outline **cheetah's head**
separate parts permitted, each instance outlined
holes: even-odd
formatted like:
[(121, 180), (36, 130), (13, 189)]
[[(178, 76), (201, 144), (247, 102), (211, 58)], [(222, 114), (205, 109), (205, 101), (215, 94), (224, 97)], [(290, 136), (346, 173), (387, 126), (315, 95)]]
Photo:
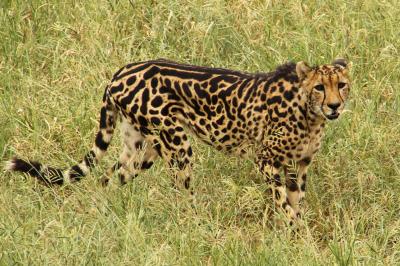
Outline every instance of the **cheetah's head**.
[(296, 66), (296, 71), (301, 83), (301, 87), (307, 91), (309, 98), (310, 109), (319, 116), (325, 119), (333, 120), (338, 118), (343, 111), (349, 94), (350, 86), (349, 68), (345, 59), (336, 59), (332, 64), (322, 65), (311, 68), (305, 62), (298, 62)]

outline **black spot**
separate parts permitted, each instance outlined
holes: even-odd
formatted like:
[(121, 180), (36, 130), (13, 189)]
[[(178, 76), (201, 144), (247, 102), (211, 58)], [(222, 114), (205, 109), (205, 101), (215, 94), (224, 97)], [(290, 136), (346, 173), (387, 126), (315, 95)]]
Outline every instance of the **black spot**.
[(129, 86), (130, 86), (135, 83), (136, 79), (136, 77), (134, 74), (133, 76), (129, 77), (126, 82), (126, 85)]
[(150, 120), (153, 125), (160, 125), (161, 123), (160, 119), (156, 117), (152, 117), (151, 120)]
[(79, 166), (80, 165), (75, 165), (71, 167), (70, 173), (70, 177), (72, 181), (79, 181), (84, 175), (83, 171), (82, 170)]
[(164, 82), (166, 87), (170, 88), (171, 86), (171, 81), (169, 79), (165, 79)]
[(217, 95), (213, 95), (211, 99), (211, 102), (214, 106), (218, 101), (218, 96)]
[(303, 162), (307, 165), (309, 165), (311, 162), (311, 158), (309, 157), (307, 157), (303, 159), (302, 162)]
[(232, 105), (235, 107), (239, 106), (238, 105), (238, 101), (236, 97), (234, 97), (232, 101)]
[(100, 117), (100, 128), (106, 128), (107, 126), (107, 111), (105, 107), (103, 107), (101, 108)]
[(136, 114), (139, 108), (140, 107), (136, 104), (134, 104), (131, 109), (131, 113), (134, 114)]
[(195, 120), (196, 118), (196, 117), (193, 113), (189, 112), (188, 114), (187, 112), (188, 117), (192, 120)]
[(187, 177), (185, 181), (184, 182), (185, 189), (189, 189), (190, 187), (190, 177)]
[(223, 143), (229, 140), (230, 139), (229, 135), (225, 135), (223, 138), (219, 139), (219, 142)]
[(292, 91), (285, 91), (284, 94), (285, 99), (289, 101), (289, 103), (292, 99), (293, 101), (294, 95)]
[(147, 71), (144, 73), (143, 78), (146, 80), (152, 77), (158, 73), (159, 72), (159, 68), (155, 66), (152, 67)]
[(295, 181), (291, 181), (288, 186), (289, 191), (292, 191), (293, 192), (298, 190), (298, 186), (296, 182)]
[(206, 98), (207, 94), (205, 90), (200, 87), (199, 84), (195, 83), (197, 84), (194, 84), (194, 87), (195, 91), (199, 98)]
[(143, 170), (151, 168), (151, 167), (153, 164), (153, 162), (151, 161), (146, 162), (148, 161), (144, 161), (141, 166), (142, 171)]
[(161, 96), (157, 96), (151, 101), (151, 105), (156, 108), (160, 106), (161, 106), (161, 105), (163, 101)]
[(231, 121), (229, 121), (227, 125), (226, 129), (229, 130), (232, 128), (233, 122)]
[(159, 156), (163, 155), (161, 153), (161, 144), (157, 141), (155, 141), (153, 147), (157, 152)]
[(107, 150), (109, 143), (105, 142), (103, 139), (103, 135), (101, 131), (99, 131), (96, 136), (95, 143), (98, 148), (104, 151)]
[(190, 156), (191, 157), (193, 153), (192, 150), (192, 149), (190, 146), (187, 151), (188, 156)]
[(148, 123), (145, 117), (141, 116), (140, 117), (139, 115), (138, 120), (141, 125), (141, 126), (146, 127), (148, 126)]
[(273, 103), (277, 103), (280, 104), (282, 100), (281, 96), (274, 96), (272, 97), (267, 100), (267, 104), (270, 105), (275, 104)]
[(275, 161), (273, 164), (273, 167), (278, 168), (282, 167), (281, 166), (281, 163), (279, 161)]
[(158, 115), (159, 114), (159, 110), (150, 109), (149, 112), (150, 114), (154, 115)]
[(158, 79), (157, 78), (153, 78), (151, 81), (151, 84), (152, 88), (157, 89), (158, 83)]
[(223, 76), (218, 76), (214, 78), (210, 81), (210, 87), (209, 89), (210, 93), (213, 93), (217, 91), (218, 90), (220, 81), (222, 81), (224, 79)]
[(126, 180), (125, 176), (124, 175), (120, 173), (119, 176), (120, 181), (121, 185), (125, 185), (127, 183)]
[(206, 105), (203, 107), (204, 111), (208, 114), (207, 115), (209, 118), (213, 116), (213, 114), (214, 114), (216, 113), (212, 112), (210, 108), (208, 108), (210, 107)]
[(226, 117), (222, 116), (216, 121), (217, 124), (221, 126), (222, 124), (223, 126), (223, 123), (225, 118)]
[(297, 125), (299, 129), (304, 130), (306, 129), (302, 122), (298, 121)]
[(112, 95), (113, 94), (114, 94), (123, 90), (124, 87), (122, 83), (119, 84), (119, 85), (111, 87), (110, 91)]
[(181, 140), (180, 137), (176, 136), (175, 136), (173, 140), (173, 143), (176, 145), (180, 145), (181, 144)]
[(149, 89), (148, 91), (147, 89), (143, 91), (142, 96), (141, 108), (140, 109), (142, 113), (142, 114), (146, 115), (147, 113), (147, 103), (149, 100)]
[(189, 84), (183, 83), (182, 86), (184, 93), (190, 98), (192, 97), (192, 93), (188, 85)]

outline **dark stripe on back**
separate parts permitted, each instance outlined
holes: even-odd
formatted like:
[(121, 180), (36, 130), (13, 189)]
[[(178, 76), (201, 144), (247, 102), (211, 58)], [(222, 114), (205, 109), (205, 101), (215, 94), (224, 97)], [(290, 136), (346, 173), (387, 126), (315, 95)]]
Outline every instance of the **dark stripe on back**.
[(124, 77), (141, 71), (146, 69), (147, 68), (151, 66), (150, 62), (147, 62), (142, 65), (139, 64), (141, 63), (139, 63), (135, 65), (139, 65), (141, 66), (136, 67), (125, 72), (121, 74), (117, 77), (114, 79), (117, 80), (122, 79)]
[(160, 70), (160, 74), (166, 76), (172, 76), (177, 77), (183, 79), (194, 79), (199, 81), (203, 81), (208, 79), (212, 77), (212, 75), (208, 73), (196, 72), (189, 72), (175, 69), (171, 69), (165, 68)]
[(170, 61), (162, 60), (164, 61), (153, 60), (155, 61), (148, 61), (157, 65), (176, 69), (180, 70), (193, 71), (194, 71), (211, 74), (226, 75), (232, 75), (245, 78), (251, 78), (257, 76), (254, 74), (222, 68), (216, 68), (200, 66), (185, 64), (178, 63)]

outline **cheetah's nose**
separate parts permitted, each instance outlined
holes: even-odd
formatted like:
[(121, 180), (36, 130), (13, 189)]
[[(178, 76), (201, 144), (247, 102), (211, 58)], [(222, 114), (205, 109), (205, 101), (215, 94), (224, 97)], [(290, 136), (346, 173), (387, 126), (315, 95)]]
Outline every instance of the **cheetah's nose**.
[(328, 107), (334, 111), (336, 111), (338, 109), (341, 104), (339, 103), (331, 103), (327, 104)]

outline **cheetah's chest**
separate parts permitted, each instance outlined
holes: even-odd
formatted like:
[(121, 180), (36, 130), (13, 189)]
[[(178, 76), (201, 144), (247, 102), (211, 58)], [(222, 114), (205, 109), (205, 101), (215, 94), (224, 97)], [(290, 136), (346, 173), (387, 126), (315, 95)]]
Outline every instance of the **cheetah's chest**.
[(321, 142), (323, 135), (321, 131), (319, 130), (314, 130), (312, 131), (311, 131), (307, 138), (302, 142), (301, 147), (299, 150), (301, 150), (300, 154), (299, 155), (300, 159), (311, 158), (318, 152), (321, 146)]

